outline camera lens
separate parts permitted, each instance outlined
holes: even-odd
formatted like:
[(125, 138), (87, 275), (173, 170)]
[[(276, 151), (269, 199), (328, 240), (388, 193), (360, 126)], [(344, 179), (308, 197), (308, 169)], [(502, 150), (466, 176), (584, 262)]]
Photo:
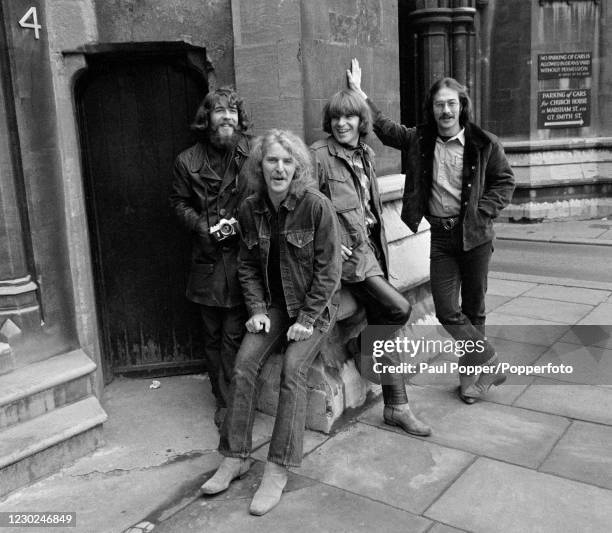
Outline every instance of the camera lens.
[(226, 223), (222, 225), (221, 224), (220, 231), (221, 234), (226, 236), (231, 234), (232, 232), (232, 228), (230, 224)]

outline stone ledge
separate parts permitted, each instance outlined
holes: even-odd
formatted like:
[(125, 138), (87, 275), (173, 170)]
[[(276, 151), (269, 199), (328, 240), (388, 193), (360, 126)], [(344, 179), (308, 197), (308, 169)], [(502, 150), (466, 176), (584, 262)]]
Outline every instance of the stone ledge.
[(501, 222), (515, 222), (527, 220), (533, 220), (578, 219), (601, 218), (612, 214), (612, 198), (592, 198), (590, 199), (574, 199), (551, 202), (530, 202), (519, 204), (512, 204), (504, 209), (501, 213), (498, 219)]
[(14, 369), (15, 365), (15, 359), (14, 354), (9, 344), (0, 342), (0, 375), (10, 372)]
[(77, 435), (102, 424), (106, 421), (107, 416), (96, 398), (93, 396), (53, 411), (47, 414), (6, 430), (2, 431), (0, 442), (0, 470), (65, 441)]
[(82, 350), (78, 349), (67, 353), (52, 357), (43, 361), (25, 366), (0, 377), (0, 406), (10, 404), (21, 399), (70, 381), (91, 373), (96, 369), (96, 365)]
[[(345, 346), (348, 339), (356, 337), (365, 325), (365, 316), (350, 294), (343, 289), (341, 293), (341, 305), (340, 316), (342, 320), (336, 324), (309, 371), (307, 380), (308, 398), (306, 425), (307, 429), (329, 433), (333, 428), (334, 424), (342, 415), (345, 410), (357, 408), (363, 405), (368, 397), (380, 394), (380, 387), (363, 378), (358, 371), (352, 358)], [(282, 364), (282, 354), (278, 353), (271, 356), (264, 366), (260, 375), (260, 393), (258, 401), (258, 409), (267, 414), (274, 416), (277, 408)], [(413, 306), (411, 323), (421, 321), (432, 312), (433, 304), (428, 284), (422, 283), (404, 294)]]

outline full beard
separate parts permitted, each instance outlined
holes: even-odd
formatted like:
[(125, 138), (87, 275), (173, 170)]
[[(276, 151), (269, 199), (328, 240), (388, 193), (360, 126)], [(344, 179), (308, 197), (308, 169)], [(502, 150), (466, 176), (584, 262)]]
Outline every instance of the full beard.
[(231, 134), (220, 133), (220, 127), (223, 125), (218, 125), (213, 127), (209, 129), (208, 134), (208, 139), (215, 148), (222, 150), (227, 150), (233, 148), (237, 143), (239, 139), (239, 134), (236, 128), (234, 127)]

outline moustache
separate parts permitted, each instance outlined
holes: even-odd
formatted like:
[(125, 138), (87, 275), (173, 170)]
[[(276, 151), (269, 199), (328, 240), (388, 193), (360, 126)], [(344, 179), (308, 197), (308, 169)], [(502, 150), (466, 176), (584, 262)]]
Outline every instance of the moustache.
[(454, 114), (449, 114), (445, 113), (441, 115), (442, 120), (443, 119), (450, 119), (454, 118)]

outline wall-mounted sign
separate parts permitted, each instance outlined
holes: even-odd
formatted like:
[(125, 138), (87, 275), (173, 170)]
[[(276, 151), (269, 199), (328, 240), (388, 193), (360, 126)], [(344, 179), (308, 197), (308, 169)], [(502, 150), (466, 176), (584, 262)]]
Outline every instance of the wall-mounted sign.
[(571, 89), (563, 90), (538, 91), (538, 129), (551, 128), (586, 127), (590, 125), (591, 96), (590, 89)]
[(591, 77), (592, 61), (591, 52), (574, 52), (571, 53), (538, 54), (538, 80), (550, 79)]

